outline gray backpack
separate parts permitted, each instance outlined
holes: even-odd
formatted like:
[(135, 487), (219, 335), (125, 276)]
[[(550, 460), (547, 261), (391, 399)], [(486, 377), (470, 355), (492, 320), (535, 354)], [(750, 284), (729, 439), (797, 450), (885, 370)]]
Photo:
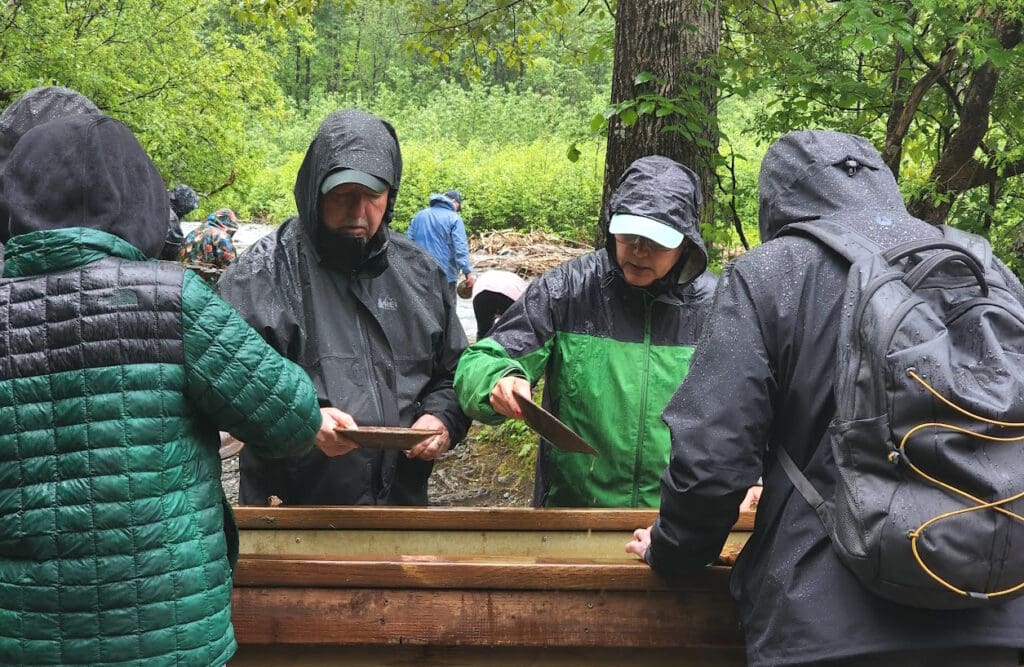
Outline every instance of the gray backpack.
[(1024, 593), (1024, 309), (983, 238), (946, 227), (943, 236), (884, 249), (856, 232), (829, 220), (787, 225), (782, 233), (810, 237), (851, 261), (842, 309), (834, 384), (837, 415), (830, 427), (831, 453), (837, 469), (835, 493), (824, 499), (781, 446), (776, 455), (798, 491), (817, 511), (842, 561), (871, 592), (915, 608), (954, 609), (996, 604)]

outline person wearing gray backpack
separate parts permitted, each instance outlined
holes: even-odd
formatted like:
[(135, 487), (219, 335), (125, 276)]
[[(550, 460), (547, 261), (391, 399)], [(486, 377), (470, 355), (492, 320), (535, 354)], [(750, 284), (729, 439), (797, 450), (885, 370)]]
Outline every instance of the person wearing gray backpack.
[(1024, 482), (1024, 288), (979, 237), (931, 226), (908, 215), (892, 174), (866, 138), (834, 132), (807, 131), (788, 134), (768, 149), (759, 176), (761, 244), (725, 268), (688, 376), (662, 414), (672, 434), (672, 457), (663, 478), (660, 514), (652, 527), (638, 529), (627, 548), (664, 575), (692, 572), (714, 561), (735, 519), (744, 492), (762, 475), (764, 483), (754, 530), (734, 569), (730, 588), (738, 601), (750, 665), (929, 665), (1018, 665), (1024, 638), (1024, 557)]

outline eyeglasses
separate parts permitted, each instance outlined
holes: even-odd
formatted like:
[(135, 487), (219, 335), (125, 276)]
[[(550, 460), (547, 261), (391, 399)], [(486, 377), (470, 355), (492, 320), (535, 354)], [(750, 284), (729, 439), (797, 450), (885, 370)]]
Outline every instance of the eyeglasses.
[(667, 252), (673, 249), (661, 245), (644, 236), (632, 234), (614, 234), (616, 242), (625, 246), (629, 246), (636, 250), (645, 250), (651, 252)]

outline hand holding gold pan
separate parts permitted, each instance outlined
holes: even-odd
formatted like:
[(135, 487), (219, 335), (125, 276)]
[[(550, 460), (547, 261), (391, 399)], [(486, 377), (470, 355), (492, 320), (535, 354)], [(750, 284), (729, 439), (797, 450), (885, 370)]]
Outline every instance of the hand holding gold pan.
[[(361, 427), (357, 429), (351, 428), (336, 428), (335, 432), (348, 438), (365, 448), (409, 450), (424, 439), (441, 434), (439, 430), (389, 427)], [(228, 459), (238, 454), (245, 447), (243, 442), (225, 433), (222, 435), (219, 453), (222, 460)]]
[(219, 450), (219, 455), (222, 460), (228, 459), (238, 454), (244, 448), (245, 443), (225, 432), (221, 432), (221, 442)]
[(409, 450), (424, 439), (441, 434), (440, 430), (391, 427), (380, 427), (365, 426), (357, 428), (341, 428), (335, 429), (336, 433), (345, 436), (364, 448)]

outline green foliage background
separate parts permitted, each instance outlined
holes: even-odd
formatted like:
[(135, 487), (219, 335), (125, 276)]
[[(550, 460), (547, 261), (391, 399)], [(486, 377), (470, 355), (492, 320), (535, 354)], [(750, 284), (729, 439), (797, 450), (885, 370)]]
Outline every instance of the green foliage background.
[(426, 205), (430, 194), (457, 187), (464, 199), (463, 215), (472, 233), (501, 228), (546, 229), (570, 238), (587, 238), (597, 221), (603, 170), (603, 142), (594, 139), (581, 142), (582, 157), (574, 163), (564, 158), (574, 126), (602, 103), (596, 92), (586, 104), (574, 109), (557, 95), (530, 90), (518, 92), (472, 83), (465, 86), (444, 82), (425, 99), (413, 99), (382, 87), (372, 99), (339, 93), (317, 97), (291, 112), (283, 133), (255, 132), (252, 140), (265, 142), (264, 154), (268, 165), (209, 202), (210, 207), (225, 205), (239, 207), (243, 216), (280, 221), (295, 213), (291, 189), (308, 143), (322, 118), (335, 109), (353, 106), (363, 107), (393, 122), (399, 137), (405, 165), (400, 195), (397, 201), (394, 228), (404, 231), (415, 212)]
[[(76, 88), (137, 133), (169, 185), (186, 181), (204, 195), (197, 216), (221, 206), (231, 206), (244, 218), (280, 222), (295, 212), (291, 186), (304, 152), (322, 118), (335, 109), (358, 105), (392, 121), (400, 136), (406, 167), (394, 225), (401, 230), (432, 193), (455, 186), (465, 195), (465, 216), (471, 232), (499, 228), (542, 228), (579, 240), (592, 239), (599, 214), (604, 147), (602, 119), (613, 113), (655, 113), (680, 101), (660, 98), (611, 107), (608, 102), (614, 27), (610, 4), (570, 0), (406, 0), (93, 0), (89, 2), (37, 0), (0, 4), (0, 105), (32, 87), (53, 84)], [(980, 66), (996, 67), (1001, 77), (984, 146), (1009, 170), (1024, 157), (1024, 110), (1016, 92), (1024, 82), (1022, 48), (1004, 48), (994, 41), (984, 17), (996, 14), (1018, 21), (1024, 13), (1021, 0), (975, 2), (967, 0), (786, 0), (767, 4), (751, 0), (722, 1), (723, 28), (718, 115), (722, 135), (715, 221), (704, 229), (717, 266), (744, 239), (756, 244), (756, 175), (766, 145), (784, 132), (814, 126), (864, 134), (881, 147), (891, 101), (892, 53), (899, 47), (912, 55), (908, 81), (951, 48), (959, 55), (958, 66), (924, 99), (904, 146), (900, 183), (908, 198), (934, 196), (929, 178), (937, 156), (960, 122), (948, 92), (964, 89)], [(989, 234), (998, 252), (1018, 269), (1024, 269), (1024, 257), (1012, 254), (1024, 215), (1024, 186), (1019, 178), (1005, 178), (994, 201), (983, 187), (957, 198), (949, 219), (957, 226)]]
[(168, 181), (186, 180), (207, 191), (230, 178), (231, 171), (259, 161), (259, 145), (248, 141), (251, 120), (257, 116), (267, 123), (277, 122), (285, 112), (285, 98), (271, 75), (276, 65), (263, 37), (237, 32), (217, 14), (217, 5), (193, 0), (94, 2), (65, 2), (61, 0), (34, 0), (30, 3), (6, 3), (0, 10), (0, 89), (13, 97), (33, 87), (53, 84), (71, 87), (93, 100), (101, 109), (129, 125)]

